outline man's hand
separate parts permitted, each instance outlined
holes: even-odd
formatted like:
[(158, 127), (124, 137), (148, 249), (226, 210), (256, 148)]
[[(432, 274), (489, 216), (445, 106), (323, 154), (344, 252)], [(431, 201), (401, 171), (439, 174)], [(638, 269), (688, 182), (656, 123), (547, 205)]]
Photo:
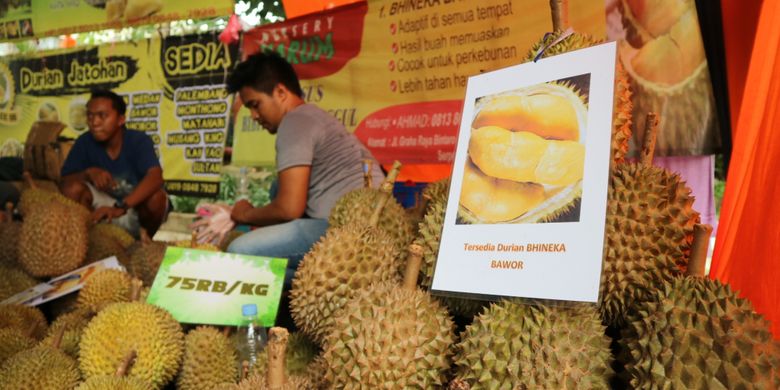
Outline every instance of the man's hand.
[(236, 202), (233, 207), (231, 213), (231, 219), (239, 223), (247, 223), (246, 212), (254, 208), (247, 200), (241, 200)]
[(95, 167), (90, 167), (85, 172), (90, 183), (94, 185), (98, 190), (106, 192), (112, 190), (116, 184), (111, 174), (107, 171), (103, 169)]
[(125, 214), (127, 210), (120, 208), (104, 206), (96, 209), (92, 214), (92, 219), (93, 223), (99, 222), (105, 219), (110, 223), (113, 219), (118, 218)]

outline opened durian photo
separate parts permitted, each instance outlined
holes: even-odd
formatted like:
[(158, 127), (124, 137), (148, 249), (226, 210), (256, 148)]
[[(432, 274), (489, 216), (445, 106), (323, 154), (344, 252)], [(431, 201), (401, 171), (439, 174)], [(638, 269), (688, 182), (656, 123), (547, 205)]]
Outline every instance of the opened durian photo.
[(468, 147), (468, 152), (459, 204), (458, 223), (464, 224), (536, 223), (547, 222), (579, 222), (579, 200), (581, 196), (585, 154), (585, 135), (590, 74), (584, 74), (568, 78), (534, 85), (483, 97), (477, 99)]

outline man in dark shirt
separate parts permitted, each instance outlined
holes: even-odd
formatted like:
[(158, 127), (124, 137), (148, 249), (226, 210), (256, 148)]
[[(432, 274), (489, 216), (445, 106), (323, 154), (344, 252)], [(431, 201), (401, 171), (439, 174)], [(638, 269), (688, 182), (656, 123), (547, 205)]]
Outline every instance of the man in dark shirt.
[(92, 214), (93, 221), (109, 220), (125, 228), (137, 236), (139, 226), (145, 228), (150, 236), (154, 235), (163, 221), (168, 209), (168, 199), (163, 187), (162, 169), (155, 153), (153, 141), (145, 133), (126, 129), (125, 124), (126, 103), (122, 97), (110, 91), (99, 90), (93, 92), (87, 104), (87, 119), (89, 131), (78, 138), (63, 165), (61, 173), (62, 178), (61, 189), (64, 195), (94, 210)]

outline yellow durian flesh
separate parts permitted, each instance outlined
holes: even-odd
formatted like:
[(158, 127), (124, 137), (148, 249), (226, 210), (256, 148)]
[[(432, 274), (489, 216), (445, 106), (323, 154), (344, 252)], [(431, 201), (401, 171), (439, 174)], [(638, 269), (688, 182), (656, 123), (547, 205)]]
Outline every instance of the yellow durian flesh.
[(477, 128), (489, 126), (496, 126), (513, 131), (527, 131), (546, 139), (569, 140), (579, 140), (580, 136), (577, 113), (566, 97), (554, 94), (539, 93), (526, 96), (510, 95), (503, 95), (492, 98), (482, 107), (472, 123), (472, 128)]
[(480, 220), (487, 222), (495, 222), (508, 221), (518, 217), (542, 202), (545, 196), (543, 186), (532, 183), (524, 183), (492, 178), (483, 173), (469, 161), (466, 165), (461, 193), (460, 204), (471, 212)]

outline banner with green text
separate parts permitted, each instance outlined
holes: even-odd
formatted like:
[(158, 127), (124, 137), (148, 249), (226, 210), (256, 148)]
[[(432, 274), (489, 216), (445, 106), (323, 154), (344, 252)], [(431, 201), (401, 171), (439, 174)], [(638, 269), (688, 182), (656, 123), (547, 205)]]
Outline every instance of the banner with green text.
[[(301, 79), (306, 100), (328, 110), (362, 141), (383, 164), (397, 159), (410, 164), (449, 164), (453, 160), (467, 77), (524, 62), (531, 47), (552, 29), (550, 0), (485, 0), (477, 2), (457, 0), (434, 0), (416, 1), (379, 0), (354, 4), (257, 28), (244, 34), (242, 50), (244, 56), (260, 51), (276, 51), (292, 63)], [(256, 166), (274, 162), (273, 139), (252, 121), (247, 110), (241, 108), (236, 122), (233, 162)], [(569, 1), (570, 24), (577, 32), (590, 34), (600, 39), (606, 38), (604, 0)]]
[[(6, 37), (0, 31), (0, 41), (20, 38), (41, 37), (107, 29), (118, 29), (124, 27), (158, 23), (176, 20), (209, 18), (232, 14), (235, 6), (234, 0), (4, 0), (0, 6), (0, 21), (4, 21), (3, 10), (7, 8), (9, 20), (6, 21)], [(13, 30), (13, 20), (18, 22), (19, 30)]]
[(37, 120), (58, 120), (68, 125), (63, 136), (76, 137), (87, 131), (86, 104), (91, 90), (99, 88), (111, 89), (127, 98), (127, 129), (135, 131), (144, 131), (154, 140), (163, 169), (166, 188), (172, 194), (211, 196), (217, 195), (231, 103), (226, 92), (224, 80), (237, 59), (237, 47), (227, 47), (213, 34), (146, 40), (135, 42), (0, 58), (0, 140), (15, 139), (23, 143), (33, 122)]

